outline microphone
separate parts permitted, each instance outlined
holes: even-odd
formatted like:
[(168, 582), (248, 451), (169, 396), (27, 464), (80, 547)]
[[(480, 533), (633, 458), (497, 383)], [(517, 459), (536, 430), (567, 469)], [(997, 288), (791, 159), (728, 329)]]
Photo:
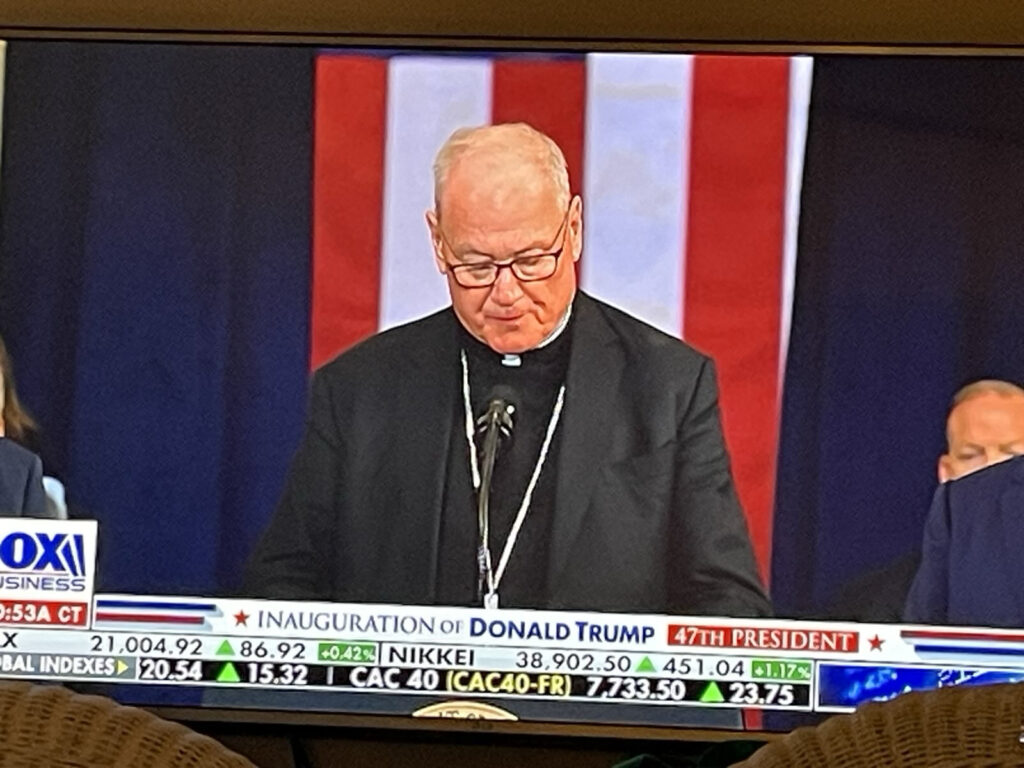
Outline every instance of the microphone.
[(513, 416), (516, 410), (515, 401), (515, 393), (512, 388), (504, 385), (498, 385), (492, 388), (487, 399), (488, 404), (486, 412), (477, 420), (478, 433), (483, 434), (485, 443), (490, 430), (497, 428), (502, 438), (510, 438), (513, 430)]
[(487, 398), (488, 405), (485, 414), (477, 420), (477, 429), (483, 436), (483, 444), (480, 477), (480, 485), (477, 502), (479, 542), (478, 555), (478, 597), (484, 597), (490, 590), (493, 573), (489, 543), (489, 502), (494, 468), (500, 443), (511, 438), (514, 425), (513, 416), (515, 410), (513, 390), (506, 386), (498, 385), (493, 388)]

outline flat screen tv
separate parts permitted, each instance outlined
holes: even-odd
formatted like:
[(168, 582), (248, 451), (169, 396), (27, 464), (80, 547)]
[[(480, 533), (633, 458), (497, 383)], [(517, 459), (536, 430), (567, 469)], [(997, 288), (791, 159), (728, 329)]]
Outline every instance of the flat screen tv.
[(446, 3), (443, 7), (293, 11), (258, 6), (243, 16), (189, 5), (141, 10), (20, 4), (0, 13), (5, 42), (0, 180), (0, 333), (6, 348), (3, 459), (41, 491), (3, 501), (0, 675), (58, 680), (177, 716), (381, 724), (408, 728), (486, 718), (511, 731), (683, 735), (691, 729), (772, 730), (917, 688), (1021, 679), (1015, 547), (1024, 510), (1024, 340), (1018, 320), (1024, 300), (1024, 108), (1019, 34), (994, 15), (914, 17), (840, 9), (827, 21), (794, 4), (725, 18), (706, 8), (560, 9)]

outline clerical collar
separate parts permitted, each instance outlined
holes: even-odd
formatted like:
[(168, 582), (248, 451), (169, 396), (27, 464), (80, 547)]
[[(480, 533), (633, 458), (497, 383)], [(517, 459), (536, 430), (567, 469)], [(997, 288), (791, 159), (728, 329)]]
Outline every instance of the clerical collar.
[(568, 325), (572, 314), (572, 302), (570, 302), (562, 318), (553, 330), (537, 345), (533, 349), (540, 349), (547, 346), (557, 339), (561, 335)]
[(540, 362), (555, 358), (561, 357), (568, 340), (568, 335), (566, 331), (570, 326), (572, 314), (572, 303), (570, 303), (561, 319), (552, 331), (538, 344), (522, 353), (503, 353), (497, 352), (471, 334), (459, 322), (459, 329), (461, 334), (468, 343), (470, 353), (474, 356), (483, 356), (489, 359), (496, 359), (503, 367), (514, 368), (522, 367), (524, 358), (528, 358)]

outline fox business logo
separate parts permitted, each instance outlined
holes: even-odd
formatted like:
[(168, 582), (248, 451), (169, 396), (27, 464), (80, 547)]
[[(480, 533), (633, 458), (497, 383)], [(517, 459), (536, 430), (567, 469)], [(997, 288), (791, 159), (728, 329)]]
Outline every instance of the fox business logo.
[(84, 538), (82, 534), (13, 532), (0, 539), (0, 590), (33, 590), (53, 592), (80, 592), (86, 589), (86, 563)]

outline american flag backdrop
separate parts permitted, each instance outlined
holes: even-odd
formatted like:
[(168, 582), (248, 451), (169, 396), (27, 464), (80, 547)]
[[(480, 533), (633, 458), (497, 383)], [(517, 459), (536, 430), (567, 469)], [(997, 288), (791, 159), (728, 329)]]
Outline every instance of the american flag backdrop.
[(581, 288), (714, 356), (718, 368), (724, 426), (738, 489), (764, 577), (769, 571), (780, 400), (792, 301), (799, 199), (812, 69), (811, 58), (691, 55), (591, 54), (584, 56), (376, 55), (324, 52), (315, 65), (311, 365), (315, 367), (369, 334), (422, 316), (448, 304), (445, 282), (434, 267), (423, 213), (432, 205), (431, 165), (437, 149), (454, 129), (467, 125), (524, 120), (553, 137), (566, 154), (572, 187), (584, 200), (584, 252), (579, 265)]

